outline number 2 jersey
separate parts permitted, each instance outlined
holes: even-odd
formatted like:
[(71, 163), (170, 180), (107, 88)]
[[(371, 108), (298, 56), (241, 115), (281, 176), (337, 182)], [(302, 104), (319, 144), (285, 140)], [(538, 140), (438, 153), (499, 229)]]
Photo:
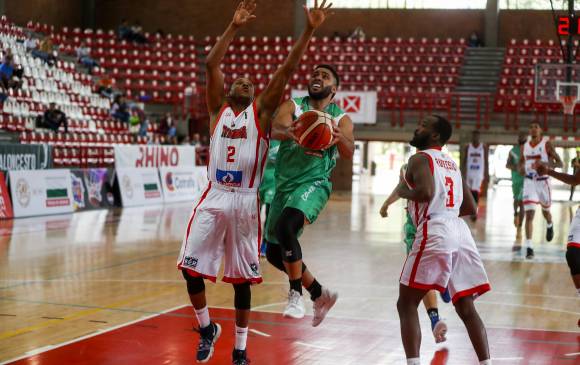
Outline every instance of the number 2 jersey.
[[(461, 172), (454, 160), (447, 154), (438, 149), (429, 149), (417, 152), (426, 156), (429, 161), (429, 165), (434, 181), (434, 194), (432, 200), (429, 202), (420, 203), (412, 201), (408, 201), (408, 210), (415, 226), (418, 227), (427, 219), (432, 216), (436, 216), (459, 217), (459, 212), (463, 198), (463, 186)], [(414, 185), (411, 180), (410, 182), (406, 174), (405, 178), (409, 186), (413, 189)]]

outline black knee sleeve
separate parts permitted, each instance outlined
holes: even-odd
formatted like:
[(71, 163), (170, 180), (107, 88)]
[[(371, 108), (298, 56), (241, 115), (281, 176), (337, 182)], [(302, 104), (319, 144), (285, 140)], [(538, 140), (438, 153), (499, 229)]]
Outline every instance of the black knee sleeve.
[(203, 278), (199, 277), (194, 277), (190, 275), (184, 270), (182, 270), (182, 274), (185, 279), (187, 283), (187, 290), (189, 294), (193, 295), (198, 294), (205, 290), (205, 286)]
[(566, 259), (572, 276), (580, 274), (580, 249), (579, 247), (569, 246), (567, 249), (566, 255)]
[(251, 294), (250, 283), (245, 283), (241, 284), (235, 284), (233, 285), (235, 293), (234, 300), (234, 304), (236, 309), (241, 310), (250, 310), (251, 306)]
[[(269, 243), (267, 247), (266, 255), (268, 262), (282, 272), (286, 272), (285, 265), (284, 267), (282, 256), (282, 249), (281, 245)], [(302, 267), (302, 273), (306, 272), (306, 266), (303, 262)]]
[(282, 253), (283, 260), (289, 263), (295, 262), (303, 258), (300, 245), (298, 241), (298, 235), (304, 224), (304, 215), (300, 210), (293, 208), (285, 208), (281, 214), (276, 227), (276, 236), (283, 249), (283, 255)]

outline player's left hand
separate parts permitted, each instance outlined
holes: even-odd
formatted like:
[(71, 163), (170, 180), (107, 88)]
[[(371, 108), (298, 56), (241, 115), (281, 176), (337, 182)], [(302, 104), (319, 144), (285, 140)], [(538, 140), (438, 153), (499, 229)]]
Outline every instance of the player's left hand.
[(333, 129), (333, 139), (329, 147), (332, 146), (336, 145), (346, 140), (346, 138), (334, 120), (332, 121)]
[(532, 166), (532, 168), (536, 170), (539, 175), (545, 175), (548, 173), (549, 169), (549, 168), (546, 164), (539, 161), (536, 161)]
[(314, 6), (312, 9), (308, 9), (306, 5), (303, 6), (307, 18), (308, 24), (312, 29), (316, 29), (323, 24), (326, 19), (332, 14), (329, 10), (332, 6), (332, 3), (325, 7), (327, 0), (323, 0), (319, 7), (318, 0), (315, 0)]

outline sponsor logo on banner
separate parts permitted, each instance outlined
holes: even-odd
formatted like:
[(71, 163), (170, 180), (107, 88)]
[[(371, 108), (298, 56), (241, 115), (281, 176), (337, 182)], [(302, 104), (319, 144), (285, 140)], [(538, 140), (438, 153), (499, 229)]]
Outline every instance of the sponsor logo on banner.
[(242, 171), (226, 171), (218, 169), (216, 171), (216, 177), (217, 181), (226, 186), (237, 187), (241, 187), (241, 184), (243, 176)]
[(129, 175), (124, 175), (123, 178), (122, 183), (125, 193), (126, 194), (128, 198), (133, 198), (134, 194), (134, 192), (131, 179)]
[(32, 170), (45, 169), (50, 167), (49, 152), (49, 146), (45, 144), (41, 145), (2, 144), (0, 146), (0, 170), (6, 171), (27, 170)]
[(81, 209), (85, 207), (85, 190), (84, 185), (82, 179), (71, 173), (72, 184), (73, 204), (75, 210)]
[[(338, 91), (334, 98), (333, 102), (349, 115), (349, 116), (355, 124), (376, 124), (377, 120), (377, 93), (373, 91)], [(292, 90), (292, 98), (307, 96), (308, 94), (307, 90)]]
[(195, 167), (195, 147), (191, 146), (171, 146), (149, 145), (140, 146), (134, 145), (118, 145), (114, 147), (115, 155), (115, 168), (139, 168), (162, 167)]
[(25, 178), (21, 178), (17, 180), (16, 185), (16, 193), (17, 199), (20, 205), (24, 208), (28, 207), (28, 206), (30, 202), (32, 193), (31, 188), (26, 179)]
[(122, 201), (123, 206), (127, 207), (130, 206), (149, 205), (163, 202), (163, 198), (159, 178), (158, 168), (127, 168), (125, 169), (117, 169), (116, 173), (119, 183)]
[(207, 185), (207, 168), (203, 167), (188, 168), (182, 167), (175, 168), (167, 167), (160, 167), (159, 171), (161, 179), (164, 201), (168, 202), (189, 201), (195, 200), (196, 198)]
[(154, 198), (158, 198), (162, 195), (161, 194), (159, 187), (157, 183), (145, 183), (144, 186), (144, 190), (145, 198), (149, 199)]
[(4, 174), (0, 171), (0, 218), (13, 218), (13, 211), (7, 188), (5, 183), (5, 179)]

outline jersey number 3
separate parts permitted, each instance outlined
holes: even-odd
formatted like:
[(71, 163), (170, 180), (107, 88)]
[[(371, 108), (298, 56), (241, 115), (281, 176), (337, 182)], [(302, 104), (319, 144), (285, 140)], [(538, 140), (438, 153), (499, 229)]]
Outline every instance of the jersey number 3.
[(235, 162), (234, 157), (236, 150), (234, 146), (228, 146), (228, 151), (227, 162)]
[(452, 178), (447, 176), (446, 178), (445, 176), (445, 185), (447, 189), (447, 194), (446, 207), (453, 208), (454, 206), (454, 182)]

